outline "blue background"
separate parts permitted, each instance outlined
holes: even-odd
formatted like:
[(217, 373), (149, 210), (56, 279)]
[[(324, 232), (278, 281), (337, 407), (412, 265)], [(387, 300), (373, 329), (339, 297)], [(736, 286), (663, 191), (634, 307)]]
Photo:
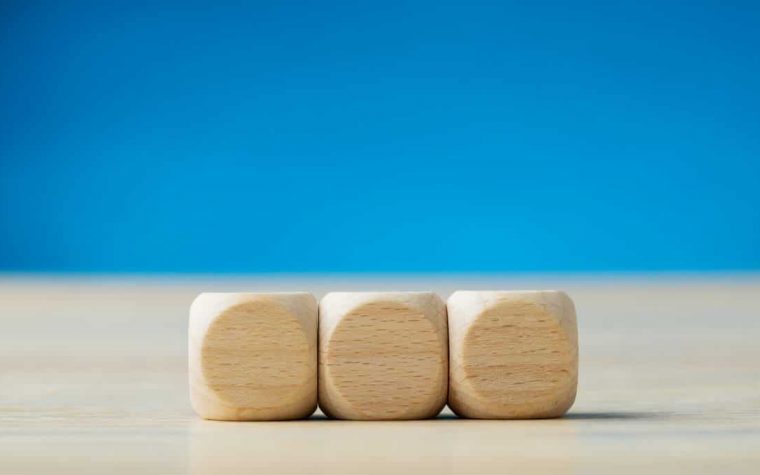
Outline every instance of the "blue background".
[(0, 271), (184, 272), (335, 271), (557, 271), (748, 270), (760, 268), (760, 2), (237, 2), (216, 6), (209, 2), (8, 2), (0, 2)]

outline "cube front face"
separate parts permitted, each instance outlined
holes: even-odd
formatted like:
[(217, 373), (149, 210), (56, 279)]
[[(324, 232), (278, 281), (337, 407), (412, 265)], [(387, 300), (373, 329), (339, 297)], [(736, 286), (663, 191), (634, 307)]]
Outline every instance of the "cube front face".
[(300, 293), (265, 294), (239, 293), (205, 293), (198, 296), (191, 307), (189, 331), (189, 364), (191, 401), (194, 409), (202, 418), (218, 420), (281, 420), (307, 417), (315, 410), (317, 401), (317, 304), (312, 295)]
[(330, 293), (320, 301), (319, 348), (319, 401), (321, 409), (329, 416), (342, 419), (367, 420), (396, 420), (429, 418), (438, 414), (446, 402), (448, 367), (447, 323), (445, 306), (438, 296), (432, 293), (389, 292), (385, 293)]
[(451, 356), (450, 369), (449, 405), (454, 412), (463, 417), (480, 418), (513, 419), (558, 417), (565, 413), (574, 402), (577, 384), (578, 360), (576, 317), (573, 303), (565, 293), (553, 291), (503, 291), (459, 291), (450, 297), (448, 303), (449, 332)]

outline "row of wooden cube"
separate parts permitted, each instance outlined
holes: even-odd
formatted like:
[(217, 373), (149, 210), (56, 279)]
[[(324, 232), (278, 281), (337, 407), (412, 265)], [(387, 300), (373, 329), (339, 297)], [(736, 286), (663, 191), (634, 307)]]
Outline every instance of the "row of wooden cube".
[(218, 420), (281, 420), (307, 418), (318, 406), (331, 418), (360, 420), (403, 420), (435, 417), (446, 403), (460, 417), (495, 419), (544, 418), (562, 416), (575, 401), (578, 358), (576, 318), (573, 303), (565, 293), (556, 291), (457, 291), (445, 303), (433, 292), (336, 292), (327, 294), (318, 305), (310, 293), (201, 293), (191, 305), (189, 328), (189, 361), (191, 401), (196, 412), (203, 418)]

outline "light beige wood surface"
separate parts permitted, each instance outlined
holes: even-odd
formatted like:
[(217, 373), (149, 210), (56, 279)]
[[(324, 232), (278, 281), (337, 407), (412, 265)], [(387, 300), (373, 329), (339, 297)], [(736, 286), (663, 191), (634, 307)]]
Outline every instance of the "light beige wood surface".
[(190, 307), (188, 329), (190, 399), (195, 412), (205, 419), (238, 421), (257, 420), (284, 420), (308, 417), (315, 411), (317, 404), (317, 302), (310, 293), (212, 293), (201, 293)]
[(572, 300), (562, 291), (457, 291), (447, 300), (450, 349), (450, 384), (448, 405), (458, 416), (483, 419), (523, 419), (556, 417), (565, 413), (575, 401), (578, 369), (578, 350), (576, 316)]
[(448, 384), (448, 341), (445, 303), (433, 292), (330, 292), (319, 303), (319, 405), (324, 413), (333, 418), (354, 420), (395, 420), (426, 419), (437, 415), (446, 403)]
[[(242, 473), (429, 473), (433, 474), (574, 473), (759, 473), (760, 464), (760, 277), (556, 277), (341, 277), (317, 275), (215, 280), (210, 279), (64, 278), (3, 277), (0, 281), (0, 474), (154, 473), (233, 474)], [(230, 291), (311, 290), (318, 297), (330, 290), (429, 289), (446, 296), (456, 289), (513, 288), (556, 288), (566, 290), (576, 303), (580, 349), (578, 399), (564, 419), (520, 421), (457, 420), (449, 413), (429, 421), (365, 422), (327, 420), (317, 415), (306, 421), (233, 423), (201, 420), (193, 412), (188, 399), (187, 364), (187, 309), (197, 293), (207, 290)]]

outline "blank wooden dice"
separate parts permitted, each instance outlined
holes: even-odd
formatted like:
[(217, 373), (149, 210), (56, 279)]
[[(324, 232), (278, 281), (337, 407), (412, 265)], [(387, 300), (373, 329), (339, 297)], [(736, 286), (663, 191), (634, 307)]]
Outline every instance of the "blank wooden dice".
[(437, 294), (426, 292), (347, 293), (337, 292), (326, 295), (320, 303), (319, 344), (319, 402), (321, 408), (329, 417), (358, 420), (396, 420), (429, 418), (437, 415), (445, 404), (447, 391), (448, 363), (447, 323), (445, 306)]
[(313, 296), (306, 293), (280, 293), (266, 294), (244, 293), (202, 293), (191, 305), (189, 327), (189, 365), (191, 401), (194, 409), (202, 418), (218, 420), (282, 420), (308, 417), (315, 410), (317, 402), (317, 305)]
[(578, 358), (576, 317), (573, 302), (565, 293), (554, 291), (457, 291), (448, 300), (450, 366), (449, 407), (458, 415), (463, 417), (489, 419), (517, 419), (558, 417), (565, 413), (574, 402), (577, 384)]

